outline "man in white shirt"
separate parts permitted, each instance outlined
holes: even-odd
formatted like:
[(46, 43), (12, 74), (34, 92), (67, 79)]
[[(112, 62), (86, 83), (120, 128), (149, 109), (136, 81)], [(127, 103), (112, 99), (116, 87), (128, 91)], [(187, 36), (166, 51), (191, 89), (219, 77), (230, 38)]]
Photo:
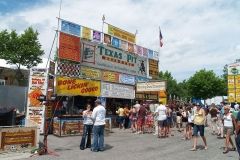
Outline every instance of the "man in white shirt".
[(106, 110), (101, 104), (101, 102), (98, 98), (95, 102), (95, 107), (92, 114), (92, 118), (94, 122), (93, 131), (93, 142), (92, 149), (90, 149), (94, 152), (103, 151), (104, 149), (104, 132), (105, 122)]
[(236, 102), (234, 106), (235, 111), (239, 111), (239, 104)]
[(156, 115), (157, 113), (158, 117), (158, 138), (166, 137), (167, 136), (166, 129), (167, 123), (166, 119), (167, 121), (167, 117), (166, 110), (167, 110), (166, 106), (161, 103), (163, 102), (160, 102), (160, 104), (157, 108), (155, 112)]

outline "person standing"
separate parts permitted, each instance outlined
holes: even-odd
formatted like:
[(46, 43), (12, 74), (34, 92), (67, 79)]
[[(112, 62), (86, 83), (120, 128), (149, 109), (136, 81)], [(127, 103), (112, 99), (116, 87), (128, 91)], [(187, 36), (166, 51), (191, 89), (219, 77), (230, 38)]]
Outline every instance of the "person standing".
[(218, 132), (216, 131), (217, 129), (217, 123), (218, 119), (217, 115), (219, 111), (218, 110), (216, 107), (217, 106), (213, 103), (211, 106), (209, 113), (210, 113), (211, 117), (211, 121), (212, 131), (212, 135), (214, 135)]
[(129, 116), (130, 112), (128, 107), (129, 106), (125, 105), (124, 110), (124, 129), (127, 129), (129, 126)]
[(92, 149), (90, 149), (94, 152), (103, 151), (104, 149), (104, 134), (105, 122), (106, 110), (101, 104), (101, 102), (98, 98), (95, 102), (95, 107), (92, 114), (92, 118), (94, 122), (93, 129), (93, 140)]
[(130, 111), (130, 117), (129, 117), (131, 121), (131, 128), (133, 133), (135, 133), (137, 128), (137, 112), (135, 106), (133, 106)]
[(166, 106), (161, 103), (163, 102), (160, 102), (160, 104), (156, 110), (155, 113), (156, 114), (158, 115), (158, 138), (161, 138), (166, 137), (167, 133), (166, 132), (167, 119), (167, 115), (166, 110), (167, 110)]
[(124, 126), (124, 116), (125, 118), (124, 109), (122, 107), (118, 107), (120, 108), (115, 112), (118, 114), (118, 117), (119, 129), (122, 129)]
[(239, 156), (239, 160), (240, 160), (240, 112), (238, 112), (236, 118), (232, 113), (232, 117), (235, 130), (235, 140), (237, 149)]
[(189, 150), (191, 151), (195, 151), (197, 150), (196, 146), (197, 148), (197, 142), (198, 132), (200, 132), (200, 135), (203, 141), (205, 146), (205, 150), (207, 150), (207, 144), (206, 137), (204, 135), (204, 129), (205, 117), (205, 113), (204, 109), (202, 109), (200, 104), (197, 104), (197, 107), (195, 112), (194, 113), (194, 125), (193, 132), (194, 130), (193, 139), (193, 148)]
[[(91, 118), (92, 113), (91, 108), (91, 107), (88, 103), (87, 108), (84, 112), (83, 110), (83, 123), (84, 125), (83, 134), (80, 145), (80, 149), (83, 150), (86, 148), (92, 148), (91, 147), (91, 137), (93, 125), (93, 120)], [(87, 143), (85, 143), (86, 139), (86, 135), (87, 137)], [(86, 144), (86, 147), (85, 146)]]
[(143, 134), (144, 132), (144, 127), (143, 127), (145, 122), (146, 110), (145, 105), (141, 105), (138, 112), (137, 121), (137, 133), (135, 134)]
[(225, 149), (223, 153), (224, 154), (228, 153), (229, 151), (229, 144), (233, 145), (232, 146), (232, 149), (231, 150), (235, 151), (236, 149), (234, 144), (231, 138), (231, 135), (233, 135), (233, 126), (232, 113), (230, 113), (230, 106), (225, 106), (224, 109), (224, 114), (223, 118), (224, 122), (223, 125), (224, 123), (224, 135), (226, 135), (225, 142)]

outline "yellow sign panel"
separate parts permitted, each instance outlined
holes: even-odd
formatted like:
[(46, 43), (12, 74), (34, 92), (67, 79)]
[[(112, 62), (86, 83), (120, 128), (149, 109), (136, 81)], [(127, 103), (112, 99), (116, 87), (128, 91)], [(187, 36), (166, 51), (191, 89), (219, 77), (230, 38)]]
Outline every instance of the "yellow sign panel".
[(85, 78), (87, 78), (99, 80), (101, 79), (101, 71), (97, 69), (87, 67), (83, 67), (82, 65), (81, 70), (82, 76)]
[(136, 39), (135, 34), (130, 33), (126, 31), (120, 29), (109, 24), (108, 25), (108, 34), (110, 34), (116, 37), (120, 38), (129, 42), (135, 43)]
[(91, 29), (86, 27), (83, 27), (82, 32), (82, 38), (90, 40), (91, 38)]
[(87, 96), (100, 96), (100, 82), (98, 81), (85, 80), (73, 78), (69, 78), (59, 77), (57, 79), (56, 91), (58, 95), (68, 95), (72, 96), (76, 95)]
[(228, 102), (233, 103), (231, 102), (235, 102), (235, 90), (233, 89), (229, 89), (228, 92)]
[(236, 75), (238, 76), (235, 76), (235, 82), (236, 88), (240, 89), (240, 75)]
[(240, 89), (236, 89), (236, 102), (240, 103)]
[(150, 59), (149, 60), (149, 75), (154, 79), (156, 79), (158, 76), (159, 71), (158, 66), (158, 61)]
[(235, 84), (234, 77), (233, 75), (228, 75), (228, 87), (229, 89), (234, 88)]

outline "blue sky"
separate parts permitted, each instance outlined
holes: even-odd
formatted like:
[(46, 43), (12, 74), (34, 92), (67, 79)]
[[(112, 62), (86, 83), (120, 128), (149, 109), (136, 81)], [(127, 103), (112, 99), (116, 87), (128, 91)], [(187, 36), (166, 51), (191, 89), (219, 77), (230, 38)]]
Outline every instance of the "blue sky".
[[(137, 43), (142, 46), (156, 50), (160, 52), (160, 70), (169, 70), (178, 81), (188, 78), (197, 71), (204, 68), (214, 70), (218, 75), (222, 74), (223, 65), (234, 62), (236, 58), (240, 58), (240, 0), (181, 0), (176, 2), (175, 0), (142, 0), (138, 1), (134, 0), (63, 0), (61, 17), (73, 22), (96, 29), (101, 30), (101, 19), (103, 14), (105, 14), (107, 22), (134, 33), (138, 29), (137, 39)], [(60, 0), (0, 0), (0, 29), (16, 29), (19, 33), (29, 26), (31, 26), (38, 30), (40, 34), (39, 38), (47, 57), (50, 49), (54, 34), (54, 31), (57, 27), (57, 19)], [(158, 26), (161, 26), (162, 33), (164, 38), (164, 46), (159, 49), (158, 32)]]

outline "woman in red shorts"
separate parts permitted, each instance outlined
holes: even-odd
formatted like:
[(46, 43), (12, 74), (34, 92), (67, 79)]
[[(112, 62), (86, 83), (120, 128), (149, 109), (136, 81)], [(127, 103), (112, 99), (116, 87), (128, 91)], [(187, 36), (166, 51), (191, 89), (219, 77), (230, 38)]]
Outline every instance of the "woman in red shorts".
[(139, 108), (137, 120), (137, 132), (135, 133), (139, 134), (143, 134), (143, 126), (145, 121), (146, 111), (145, 106), (141, 105), (141, 107)]

